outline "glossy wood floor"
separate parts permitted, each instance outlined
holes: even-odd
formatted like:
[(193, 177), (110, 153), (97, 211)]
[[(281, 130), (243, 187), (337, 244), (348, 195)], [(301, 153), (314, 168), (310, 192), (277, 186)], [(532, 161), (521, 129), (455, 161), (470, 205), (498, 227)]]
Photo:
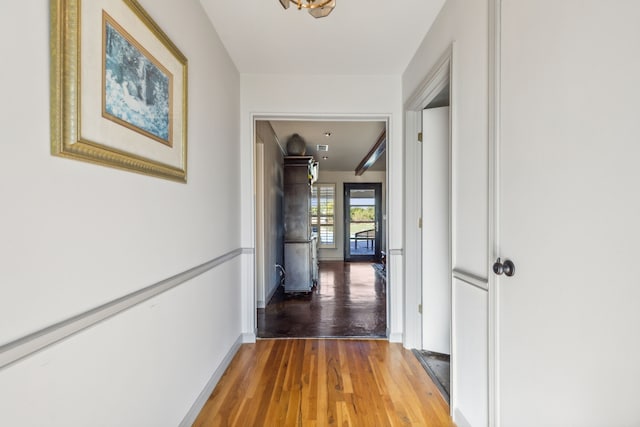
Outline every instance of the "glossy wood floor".
[(386, 284), (383, 276), (376, 273), (371, 262), (349, 263), (338, 261), (322, 261), (320, 265), (319, 284), (308, 294), (285, 294), (281, 286), (265, 309), (259, 309), (257, 314), (258, 326), (258, 336), (265, 338), (288, 337), (386, 337)]
[(399, 345), (380, 340), (291, 339), (283, 340), (268, 339), (242, 346), (205, 405), (193, 426), (271, 426), (275, 427), (292, 426), (357, 426), (370, 427), (393, 426), (454, 426), (448, 414), (449, 408), (433, 383), (413, 354)]

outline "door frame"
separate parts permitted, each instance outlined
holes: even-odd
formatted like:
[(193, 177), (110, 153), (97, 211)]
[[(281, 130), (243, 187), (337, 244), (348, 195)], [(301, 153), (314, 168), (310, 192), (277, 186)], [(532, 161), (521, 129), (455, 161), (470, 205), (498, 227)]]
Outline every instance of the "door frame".
[(500, 312), (499, 295), (497, 287), (499, 280), (495, 274), (491, 274), (493, 261), (500, 255), (499, 213), (500, 197), (500, 155), (499, 157), (501, 142), (500, 134), (501, 112), (501, 56), (502, 0), (489, 0), (488, 27), (488, 160), (488, 230), (487, 253), (489, 258), (487, 262), (488, 267), (488, 344), (489, 384), (488, 401), (489, 426), (499, 427), (501, 423), (500, 414), (500, 372), (499, 365), (500, 355), (499, 351), (500, 345), (499, 322)]
[[(345, 182), (343, 185), (343, 243), (344, 262), (371, 261), (379, 262), (381, 254), (381, 237), (385, 230), (384, 223), (382, 220), (382, 183), (363, 183)], [(374, 254), (371, 256), (367, 255), (363, 256), (358, 255), (347, 258), (347, 248), (350, 247), (350, 233), (347, 224), (350, 223), (349, 218), (350, 218), (348, 210), (347, 199), (350, 198), (347, 193), (349, 189), (374, 189), (375, 193), (375, 207), (376, 225), (378, 229), (374, 244)]]
[[(401, 140), (394, 137), (394, 130), (391, 113), (373, 114), (308, 114), (255, 112), (250, 114), (250, 127), (247, 140), (252, 146), (245, 153), (250, 165), (250, 176), (247, 180), (250, 184), (252, 197), (247, 202), (250, 214), (247, 231), (251, 244), (251, 248), (243, 248), (243, 265), (247, 268), (242, 268), (242, 310), (241, 315), (243, 328), (242, 341), (246, 343), (256, 342), (257, 334), (257, 275), (262, 273), (257, 271), (256, 253), (262, 249), (257, 247), (260, 243), (256, 232), (257, 201), (256, 196), (256, 154), (254, 145), (256, 144), (256, 122), (261, 121), (291, 120), (304, 121), (373, 121), (384, 122), (387, 136), (386, 172), (384, 222), (389, 223), (395, 220), (398, 211), (391, 204), (390, 180), (402, 182), (402, 167), (396, 167), (390, 158), (400, 156), (397, 152), (401, 150)], [(403, 249), (388, 247), (388, 255), (387, 262), (398, 266), (392, 274), (388, 268), (386, 275), (388, 290), (386, 297), (386, 309), (387, 339), (391, 342), (402, 342), (402, 318), (398, 313), (403, 313), (403, 304), (401, 288), (403, 276), (402, 267)], [(401, 236), (391, 235), (392, 227), (384, 227), (386, 243), (401, 240)]]
[[(408, 174), (414, 173), (415, 178), (412, 183), (415, 189), (407, 182), (406, 193), (422, 188), (422, 178), (421, 174), (422, 152), (421, 142), (418, 138), (418, 134), (422, 132), (422, 110), (449, 84), (450, 88), (449, 157), (449, 217), (453, 215), (452, 181), (453, 169), (451, 153), (456, 140), (455, 113), (455, 87), (454, 72), (455, 41), (441, 56), (426, 76), (422, 83), (405, 103), (405, 131), (407, 151), (407, 159), (414, 158), (413, 165), (408, 165)], [(411, 336), (413, 340), (405, 343), (405, 347), (421, 348), (422, 340), (422, 315), (418, 310), (414, 310), (415, 301), (422, 301), (422, 245), (421, 240), (422, 232), (420, 225), (422, 214), (422, 201), (406, 196), (407, 217), (405, 234), (407, 255), (406, 259), (405, 274), (416, 278), (415, 282), (420, 284), (411, 289), (408, 285), (405, 294), (405, 304), (407, 308), (405, 315), (407, 329), (412, 325), (413, 332)], [(455, 328), (455, 295), (451, 294), (451, 338), (450, 381), (454, 385), (457, 377), (456, 367)], [(450, 220), (449, 229), (449, 266), (453, 265), (452, 255), (454, 250), (453, 225)], [(456, 389), (452, 385), (450, 396), (450, 412), (451, 416), (456, 406)], [(416, 254), (413, 263), (409, 254)], [(409, 227), (416, 227), (414, 232), (410, 232)]]
[[(491, 265), (500, 252), (499, 217), (500, 150), (501, 142), (500, 134), (501, 112), (501, 27), (502, 0), (488, 0), (488, 190), (487, 271), (492, 272)], [(422, 128), (421, 111), (444, 87), (442, 82), (448, 76), (450, 83), (451, 111), (450, 136), (451, 146), (455, 146), (456, 136), (456, 122), (455, 104), (456, 84), (454, 71), (456, 50), (454, 41), (438, 60), (426, 76), (422, 83), (413, 93), (405, 103), (405, 145), (409, 154), (416, 149), (416, 137)], [(488, 306), (488, 356), (488, 426), (501, 426), (500, 413), (500, 371), (499, 296), (497, 289), (498, 280), (494, 274), (489, 273), (487, 278)], [(421, 324), (419, 313), (409, 309), (420, 296), (419, 290), (407, 286), (405, 294), (405, 323), (407, 330), (405, 347), (415, 346), (416, 339), (419, 335)], [(406, 213), (405, 236), (407, 253), (405, 271), (407, 277), (417, 277), (416, 281), (421, 282), (421, 277), (411, 270), (410, 254), (412, 250), (420, 260), (419, 243), (410, 237), (413, 233), (407, 232), (415, 217), (416, 202), (405, 196)], [(455, 333), (455, 306), (452, 294), (452, 341), (451, 378), (452, 385), (456, 378), (455, 341), (453, 337)], [(452, 389), (450, 409), (452, 416), (456, 403), (456, 391)], [(412, 171), (415, 177), (416, 163), (405, 162), (410, 177)], [(405, 192), (415, 183), (407, 180)], [(468, 281), (476, 281), (474, 276), (464, 278)], [(454, 177), (453, 167), (450, 172)], [(454, 248), (452, 244), (451, 249), (453, 255)]]

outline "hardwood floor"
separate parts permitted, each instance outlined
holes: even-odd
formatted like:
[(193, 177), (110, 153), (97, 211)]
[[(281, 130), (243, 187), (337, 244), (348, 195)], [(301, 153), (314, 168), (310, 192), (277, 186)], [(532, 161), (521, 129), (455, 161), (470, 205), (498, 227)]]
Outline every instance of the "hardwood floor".
[(258, 326), (258, 336), (264, 338), (293, 337), (386, 337), (386, 284), (384, 278), (375, 272), (371, 262), (347, 263), (339, 261), (322, 261), (320, 265), (319, 284), (308, 294), (285, 294), (280, 287), (265, 309), (259, 309), (257, 314)]
[(381, 340), (291, 339), (283, 340), (269, 339), (242, 346), (205, 405), (193, 426), (200, 427), (229, 426), (271, 426), (275, 427), (292, 426), (316, 427), (325, 426), (427, 426), (434, 427), (454, 425), (448, 414), (449, 408), (428, 376), (413, 354), (400, 345)]

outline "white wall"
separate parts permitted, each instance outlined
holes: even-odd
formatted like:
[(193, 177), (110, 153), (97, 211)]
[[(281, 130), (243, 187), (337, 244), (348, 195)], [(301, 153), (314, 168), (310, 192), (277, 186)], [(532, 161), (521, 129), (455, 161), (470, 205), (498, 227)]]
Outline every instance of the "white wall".
[[(335, 184), (336, 188), (335, 213), (335, 228), (334, 226), (336, 248), (323, 248), (319, 250), (319, 260), (344, 260), (344, 183), (382, 183), (382, 215), (385, 219), (386, 211), (386, 172), (382, 171), (367, 171), (363, 174), (356, 177), (354, 171), (339, 172), (333, 171), (324, 171), (321, 169), (319, 174), (318, 183), (329, 184)], [(383, 229), (386, 234), (387, 222), (383, 220), (384, 225)]]
[[(17, 66), (2, 67), (0, 79), (5, 82), (1, 112), (0, 196), (3, 200), (0, 227), (0, 346), (176, 274), (240, 247), (239, 148), (239, 76), (197, 1), (141, 0), (142, 4), (189, 60), (189, 148), (188, 181), (185, 185), (49, 155), (49, 1), (3, 3), (0, 14), (0, 35), (13, 43), (2, 43), (2, 54)], [(176, 425), (183, 417), (240, 334), (238, 275), (240, 260), (236, 258), (202, 276), (0, 371), (0, 425), (126, 425), (149, 426)]]
[[(389, 231), (390, 269), (391, 307), (390, 311), (391, 339), (397, 341), (402, 339), (402, 233), (402, 121), (401, 81), (399, 76), (389, 76), (327, 75), (323, 76), (293, 75), (241, 75), (241, 131), (242, 145), (241, 149), (242, 239), (243, 247), (254, 247), (253, 156), (252, 120), (256, 116), (270, 117), (333, 118), (360, 118), (382, 120), (389, 118), (389, 138), (387, 151), (390, 176), (387, 184), (390, 210), (388, 214)], [(253, 271), (254, 259), (248, 255), (243, 258), (243, 271), (248, 272), (243, 283), (243, 295), (246, 299), (243, 305), (243, 328), (246, 333), (252, 334), (255, 328), (254, 319), (255, 285)]]
[(440, 57), (455, 42), (454, 72), (455, 88), (451, 102), (456, 107), (453, 111), (455, 152), (453, 153), (454, 171), (458, 173), (454, 178), (454, 203), (458, 214), (454, 219), (455, 240), (454, 266), (481, 277), (487, 276), (487, 220), (488, 210), (487, 189), (488, 127), (488, 71), (487, 66), (488, 0), (470, 2), (459, 0), (449, 0), (445, 4), (438, 17), (403, 75), (403, 97), (405, 101), (416, 89)]

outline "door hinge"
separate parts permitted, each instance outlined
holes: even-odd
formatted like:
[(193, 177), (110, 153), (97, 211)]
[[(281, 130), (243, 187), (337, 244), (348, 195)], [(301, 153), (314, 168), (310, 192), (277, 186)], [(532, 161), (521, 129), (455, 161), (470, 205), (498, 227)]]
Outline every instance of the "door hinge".
[(418, 228), (422, 229), (422, 218), (421, 216), (418, 220)]
[(424, 133), (420, 132), (418, 134), (418, 141), (421, 142), (423, 141), (423, 134)]
[(418, 307), (418, 311), (421, 315), (422, 313), (422, 304), (419, 304)]

